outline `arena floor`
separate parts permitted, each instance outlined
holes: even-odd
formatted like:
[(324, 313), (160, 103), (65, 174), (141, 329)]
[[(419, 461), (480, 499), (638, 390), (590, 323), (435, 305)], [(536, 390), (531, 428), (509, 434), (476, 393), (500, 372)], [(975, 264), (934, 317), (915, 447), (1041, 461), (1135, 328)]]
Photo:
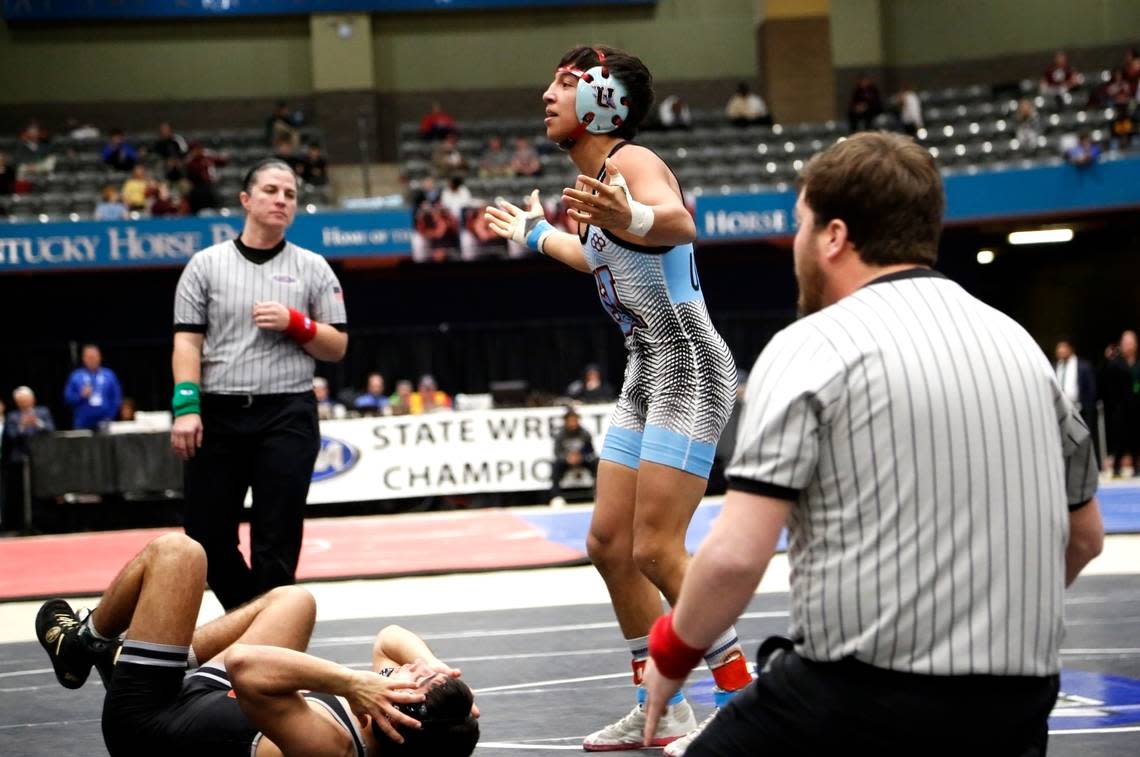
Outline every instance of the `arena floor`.
[[(422, 634), (442, 658), (462, 668), (482, 710), (482, 740), (475, 755), (538, 755), (556, 751), (579, 751), (583, 735), (626, 712), (633, 701), (628, 679), (628, 658), (599, 577), (589, 566), (306, 584), (318, 598), (319, 618), (310, 651), (354, 667), (366, 667), (373, 633), (388, 622), (398, 622)], [(1109, 537), (1105, 552), (1067, 594), (1068, 635), (1063, 646), (1063, 693), (1051, 723), (1051, 755), (1123, 757), (1140, 754), (1140, 536), (1122, 534)], [(81, 691), (61, 689), (32, 633), (36, 600), (0, 604), (0, 756), (42, 756), (58, 754), (106, 755), (98, 728), (103, 689), (94, 674)], [(748, 647), (785, 628), (787, 617), (787, 563), (782, 555), (776, 558), (738, 628)], [(690, 678), (687, 691), (699, 718), (711, 710), (711, 681), (702, 670)], [(205, 620), (221, 611), (210, 594), (201, 611)]]

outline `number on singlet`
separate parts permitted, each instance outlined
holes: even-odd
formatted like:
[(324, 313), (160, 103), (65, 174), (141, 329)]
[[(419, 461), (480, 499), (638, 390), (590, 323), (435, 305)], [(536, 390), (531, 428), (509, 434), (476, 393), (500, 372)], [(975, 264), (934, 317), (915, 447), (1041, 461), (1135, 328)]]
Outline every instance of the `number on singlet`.
[(623, 335), (628, 336), (637, 328), (645, 328), (646, 324), (641, 317), (624, 306), (618, 296), (613, 275), (608, 266), (603, 265), (594, 270), (594, 274), (598, 288), (599, 297), (604, 308), (621, 328)]

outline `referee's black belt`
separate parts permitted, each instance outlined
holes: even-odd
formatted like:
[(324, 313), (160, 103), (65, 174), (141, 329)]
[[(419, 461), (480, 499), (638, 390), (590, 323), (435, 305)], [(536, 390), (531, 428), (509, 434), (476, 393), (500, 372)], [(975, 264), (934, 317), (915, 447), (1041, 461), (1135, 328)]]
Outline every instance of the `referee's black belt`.
[(203, 404), (221, 408), (250, 408), (254, 406), (263, 406), (279, 405), (296, 399), (315, 395), (310, 391), (296, 393), (256, 394), (249, 393), (237, 394), (203, 393), (200, 398)]

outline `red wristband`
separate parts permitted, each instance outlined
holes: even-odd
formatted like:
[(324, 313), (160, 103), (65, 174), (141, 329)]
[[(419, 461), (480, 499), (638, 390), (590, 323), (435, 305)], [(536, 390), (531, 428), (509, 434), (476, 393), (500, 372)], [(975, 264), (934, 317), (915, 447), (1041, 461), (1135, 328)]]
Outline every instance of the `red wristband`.
[(288, 308), (289, 322), (284, 333), (293, 339), (299, 344), (304, 344), (312, 340), (317, 335), (317, 323), (307, 316), (295, 309)]
[(658, 618), (651, 630), (649, 637), (649, 651), (658, 671), (668, 679), (684, 679), (703, 657), (704, 651), (690, 646), (676, 634), (673, 624), (673, 611)]

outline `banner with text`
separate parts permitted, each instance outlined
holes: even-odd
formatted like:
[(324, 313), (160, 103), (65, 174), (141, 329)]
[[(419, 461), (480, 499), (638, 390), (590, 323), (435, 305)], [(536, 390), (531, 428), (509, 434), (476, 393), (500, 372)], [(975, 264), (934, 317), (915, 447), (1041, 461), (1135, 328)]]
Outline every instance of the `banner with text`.
[[(949, 223), (975, 221), (992, 218), (1013, 219), (1021, 217), (1140, 207), (1140, 159), (1129, 157), (1105, 158), (1095, 165), (1077, 167), (1062, 163), (1051, 165), (1009, 166), (1000, 170), (955, 171), (944, 174), (946, 201), (945, 221)], [(742, 241), (795, 235), (794, 212), (797, 191), (790, 189), (783, 192), (776, 191), (725, 195), (702, 194), (696, 201), (696, 221), (699, 241)]]
[[(490, 492), (538, 491), (549, 489), (554, 438), (561, 429), (564, 407), (543, 407), (326, 421), (321, 423), (321, 449), (314, 471), (308, 502), (314, 504)], [(593, 435), (594, 449), (600, 452), (613, 404), (579, 406), (581, 425)]]
[(626, 6), (655, 4), (658, 0), (175, 0), (18, 0), (0, 0), (0, 9), (5, 18), (12, 21), (25, 20), (48, 21), (100, 18), (130, 19), (135, 18), (208, 17), (224, 17), (265, 14), (270, 15), (345, 12), (370, 12), (484, 10), (530, 8), (537, 6), (608, 5)]
[[(242, 216), (201, 218), (155, 219), (117, 222), (29, 223), (0, 225), (0, 273), (11, 271), (45, 271), (59, 269), (161, 265), (182, 265), (194, 252), (237, 236), (243, 226)], [(386, 209), (366, 212), (333, 212), (314, 214), (298, 214), (288, 233), (288, 239), (299, 246), (332, 258), (407, 255), (411, 252), (412, 222), (409, 209)]]

